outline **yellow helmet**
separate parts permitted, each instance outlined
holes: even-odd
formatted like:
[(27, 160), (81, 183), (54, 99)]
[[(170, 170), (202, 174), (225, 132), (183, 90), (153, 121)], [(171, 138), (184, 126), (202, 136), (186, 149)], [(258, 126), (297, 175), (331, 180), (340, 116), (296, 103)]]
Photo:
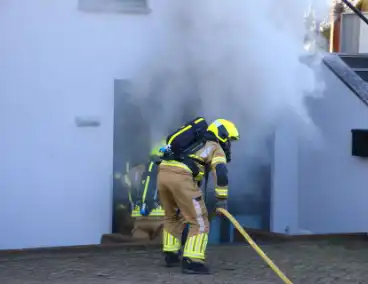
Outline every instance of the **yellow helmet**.
[(224, 119), (216, 119), (215, 121), (210, 124), (207, 130), (213, 133), (220, 142), (225, 143), (229, 141), (239, 140), (239, 133), (237, 128), (234, 123), (228, 120)]
[(162, 152), (161, 154), (160, 149), (166, 145), (166, 140), (164, 139), (159, 142), (155, 144), (151, 150), (150, 156), (160, 156), (158, 157), (162, 156)]

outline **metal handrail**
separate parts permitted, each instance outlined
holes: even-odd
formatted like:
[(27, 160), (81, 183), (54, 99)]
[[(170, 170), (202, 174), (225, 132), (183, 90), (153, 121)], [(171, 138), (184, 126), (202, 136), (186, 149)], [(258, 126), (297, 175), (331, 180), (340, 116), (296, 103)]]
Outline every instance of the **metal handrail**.
[(359, 17), (368, 25), (368, 21), (367, 17), (364, 16), (361, 11), (354, 6), (350, 1), (346, 0), (342, 0), (342, 2), (346, 5)]

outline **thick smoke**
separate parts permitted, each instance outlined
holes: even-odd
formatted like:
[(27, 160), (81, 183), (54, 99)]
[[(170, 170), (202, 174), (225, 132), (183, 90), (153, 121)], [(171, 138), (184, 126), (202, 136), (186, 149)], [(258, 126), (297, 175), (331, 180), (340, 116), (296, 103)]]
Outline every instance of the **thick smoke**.
[[(294, 119), (298, 118), (307, 127), (313, 126), (304, 103), (305, 98), (321, 91), (316, 74), (322, 56), (316, 55), (312, 65), (306, 65), (301, 58), (307, 55), (304, 45), (306, 35), (310, 33), (305, 24), (305, 14), (312, 5), (317, 20), (327, 18), (329, 10), (328, 1), (318, 0), (261, 0), (255, 1), (233, 0), (187, 0), (183, 1), (167, 1), (165, 13), (155, 25), (155, 36), (150, 45), (147, 57), (152, 59), (145, 63), (134, 79), (134, 97), (143, 110), (150, 123), (152, 142), (164, 137), (168, 131), (176, 128), (187, 119), (195, 115), (204, 115), (209, 121), (219, 117), (233, 120), (239, 127), (241, 139), (232, 151), (240, 157), (243, 152), (242, 177), (247, 164), (268, 156), (266, 149), (267, 137), (280, 120), (285, 118), (286, 114)], [(245, 154), (249, 159), (244, 158)]]
[(146, 62), (134, 80), (135, 86), (135, 96), (150, 118), (154, 141), (165, 135), (170, 128), (174, 127), (191, 115), (204, 115), (210, 119), (221, 117), (232, 119), (240, 127), (242, 139), (252, 136), (250, 132), (261, 133), (271, 127), (287, 111), (291, 111), (302, 119), (307, 125), (311, 123), (304, 105), (305, 97), (315, 93), (319, 86), (314, 69), (309, 67), (299, 59), (306, 54), (304, 40), (307, 33), (304, 16), (312, 3), (317, 18), (325, 18), (330, 7), (324, 1), (302, 0), (297, 1), (289, 0), (277, 1), (265, 0), (253, 1), (189, 0), (187, 1), (168, 1), (165, 14), (157, 23), (157, 33), (150, 45), (149, 54), (150, 62)]

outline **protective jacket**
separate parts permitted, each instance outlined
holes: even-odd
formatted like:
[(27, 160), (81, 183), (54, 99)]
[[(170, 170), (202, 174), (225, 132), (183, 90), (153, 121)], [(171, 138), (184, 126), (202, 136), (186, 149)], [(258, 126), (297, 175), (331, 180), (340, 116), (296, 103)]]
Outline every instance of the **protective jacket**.
[[(205, 175), (206, 168), (213, 173), (215, 183), (216, 187), (215, 186), (216, 197), (222, 199), (226, 199), (228, 196), (228, 183), (227, 170), (226, 166), (227, 160), (224, 151), (218, 143), (214, 141), (206, 141), (202, 147), (194, 153), (189, 155), (189, 158), (194, 162), (199, 172), (200, 173), (195, 175), (195, 181), (201, 181)], [(163, 160), (160, 165), (160, 172), (171, 172), (184, 175), (193, 175), (193, 171), (192, 167), (188, 166), (188, 163), (185, 163), (174, 160)]]

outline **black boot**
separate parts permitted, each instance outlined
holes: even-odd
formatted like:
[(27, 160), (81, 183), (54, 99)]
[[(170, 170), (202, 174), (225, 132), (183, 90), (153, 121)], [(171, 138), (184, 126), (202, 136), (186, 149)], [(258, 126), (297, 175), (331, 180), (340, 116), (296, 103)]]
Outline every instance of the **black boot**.
[(182, 273), (187, 274), (210, 274), (210, 270), (209, 269), (204, 263), (200, 262), (195, 262), (188, 258), (184, 257), (182, 261)]
[(164, 260), (165, 258), (166, 267), (170, 267), (179, 266), (180, 262), (180, 258), (178, 253), (170, 252), (164, 252)]

